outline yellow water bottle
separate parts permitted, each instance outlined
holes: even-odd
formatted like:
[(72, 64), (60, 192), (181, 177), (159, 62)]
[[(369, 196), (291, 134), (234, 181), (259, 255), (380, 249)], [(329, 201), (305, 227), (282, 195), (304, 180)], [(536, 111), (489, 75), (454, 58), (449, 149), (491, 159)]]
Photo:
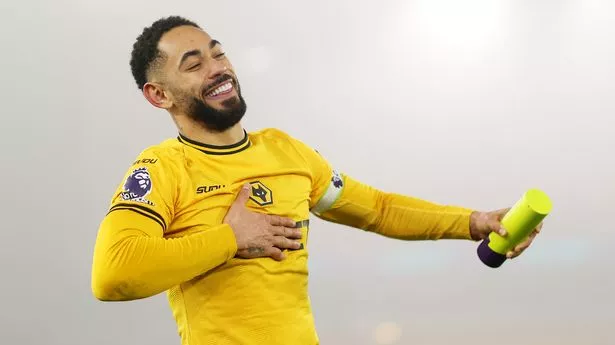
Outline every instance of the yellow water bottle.
[(551, 211), (552, 207), (552, 203), (549, 197), (543, 191), (536, 189), (529, 189), (517, 202), (505, 215), (501, 221), (502, 226), (506, 229), (508, 236), (504, 237), (494, 232), (481, 242), (477, 249), (478, 256), (483, 263), (489, 267), (496, 268), (502, 265), (507, 260), (506, 253), (525, 240), (531, 233), (543, 220)]

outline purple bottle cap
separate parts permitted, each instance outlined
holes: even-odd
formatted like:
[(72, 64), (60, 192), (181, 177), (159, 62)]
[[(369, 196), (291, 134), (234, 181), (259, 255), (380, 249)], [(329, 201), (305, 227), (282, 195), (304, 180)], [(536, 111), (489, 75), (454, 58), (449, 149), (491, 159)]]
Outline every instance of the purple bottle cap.
[(493, 268), (497, 268), (501, 266), (508, 258), (504, 255), (496, 252), (491, 249), (488, 245), (490, 241), (488, 237), (478, 246), (477, 251), (478, 256), (483, 263), (488, 266)]

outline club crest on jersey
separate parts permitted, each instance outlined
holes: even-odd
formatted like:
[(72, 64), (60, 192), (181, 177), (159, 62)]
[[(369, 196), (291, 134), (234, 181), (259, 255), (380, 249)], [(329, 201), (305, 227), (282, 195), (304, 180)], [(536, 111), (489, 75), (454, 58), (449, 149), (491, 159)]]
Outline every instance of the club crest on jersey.
[(134, 169), (132, 172), (127, 178), (123, 186), (123, 189), (119, 196), (124, 200), (145, 203), (149, 205), (155, 205), (145, 197), (152, 191), (152, 183), (150, 174), (146, 167)]
[(337, 171), (333, 170), (332, 178), (331, 179), (332, 186), (338, 189), (341, 189), (343, 186), (343, 180), (341, 176)]
[(256, 203), (260, 206), (267, 206), (273, 204), (273, 197), (271, 189), (270, 189), (260, 181), (250, 182), (252, 189), (250, 199)]

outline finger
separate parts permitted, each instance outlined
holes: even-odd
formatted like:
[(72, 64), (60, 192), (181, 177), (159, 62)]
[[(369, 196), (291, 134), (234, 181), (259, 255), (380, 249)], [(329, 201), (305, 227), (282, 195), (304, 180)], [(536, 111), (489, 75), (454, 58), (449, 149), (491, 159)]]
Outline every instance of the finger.
[(508, 252), (506, 256), (507, 256), (508, 259), (513, 259), (517, 257), (524, 251), (526, 247), (515, 247), (514, 249)]
[(272, 244), (276, 247), (280, 249), (301, 249), (302, 245), (299, 241), (294, 241), (282, 236), (274, 236), (272, 240)]
[(282, 226), (293, 228), (296, 226), (296, 222), (290, 218), (282, 217), (274, 215), (269, 215), (268, 218), (269, 222), (271, 225)]
[(487, 224), (490, 232), (495, 232), (500, 235), (504, 237), (507, 235), (506, 229), (503, 226), (498, 220), (490, 220)]
[(512, 259), (513, 259), (521, 255), (527, 248), (528, 247), (519, 247), (512, 251), (511, 251), (507, 254), (507, 258)]
[(302, 233), (300, 229), (283, 227), (284, 226), (273, 226), (269, 229), (271, 229), (271, 233), (278, 236), (283, 236), (287, 238), (294, 239), (301, 239), (302, 237)]
[(286, 257), (286, 255), (278, 248), (273, 247), (269, 247), (266, 251), (266, 256), (268, 256), (278, 261), (281, 261), (285, 259)]
[(515, 248), (506, 255), (510, 258), (514, 258), (518, 256), (524, 252), (531, 244), (533, 240), (533, 235), (531, 235), (528, 239), (514, 247)]

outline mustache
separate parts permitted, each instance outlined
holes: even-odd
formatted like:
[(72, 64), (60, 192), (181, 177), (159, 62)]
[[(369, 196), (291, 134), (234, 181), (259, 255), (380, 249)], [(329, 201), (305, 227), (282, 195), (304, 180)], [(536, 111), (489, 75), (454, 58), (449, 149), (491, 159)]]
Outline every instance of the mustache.
[(205, 86), (202, 93), (203, 95), (207, 95), (208, 93), (212, 91), (219, 85), (227, 81), (231, 81), (235, 86), (237, 84), (234, 77), (229, 74), (225, 74), (218, 77), (213, 81)]

